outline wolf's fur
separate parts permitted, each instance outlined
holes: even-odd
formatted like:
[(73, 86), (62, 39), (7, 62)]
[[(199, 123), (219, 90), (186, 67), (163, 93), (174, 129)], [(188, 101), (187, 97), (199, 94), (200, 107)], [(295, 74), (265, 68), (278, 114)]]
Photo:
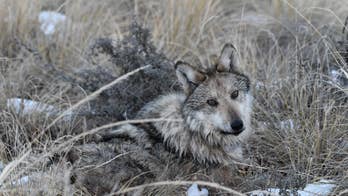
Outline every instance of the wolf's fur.
[[(159, 139), (169, 147), (181, 156), (187, 155), (192, 157), (200, 162), (215, 163), (227, 163), (233, 160), (241, 160), (242, 158), (240, 143), (248, 137), (251, 133), (250, 124), (250, 118), (252, 99), (249, 88), (250, 84), (249, 79), (238, 71), (239, 65), (235, 48), (230, 44), (226, 44), (224, 47), (216, 65), (212, 66), (208, 72), (201, 72), (184, 62), (178, 62), (176, 65), (176, 71), (178, 79), (182, 85), (185, 93), (174, 93), (162, 96), (144, 106), (138, 113), (137, 118), (141, 119), (152, 118), (178, 119), (183, 121), (167, 121), (151, 123), (152, 128), (146, 130), (150, 137)], [(237, 120), (241, 120), (244, 125), (244, 131), (239, 134), (230, 126)], [(213, 98), (217, 104), (216, 106), (210, 106), (206, 101)], [(124, 133), (123, 129), (129, 129), (129, 127), (122, 127), (114, 132)], [(237, 90), (238, 92), (238, 97), (234, 99), (230, 95)], [(143, 136), (143, 132), (140, 128), (138, 131)], [(133, 128), (131, 135), (137, 132)]]

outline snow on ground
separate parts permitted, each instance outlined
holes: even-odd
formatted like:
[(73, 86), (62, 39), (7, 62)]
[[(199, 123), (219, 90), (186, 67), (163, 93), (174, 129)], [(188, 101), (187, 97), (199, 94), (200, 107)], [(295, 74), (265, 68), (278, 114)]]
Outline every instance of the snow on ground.
[(0, 174), (1, 174), (4, 168), (4, 164), (0, 161)]
[(295, 128), (294, 121), (293, 119), (286, 119), (288, 120), (284, 120), (280, 122), (280, 127), (283, 129), (293, 129)]
[(331, 81), (328, 81), (332, 84), (337, 85), (340, 87), (344, 88), (348, 88), (348, 75), (347, 71), (346, 71), (342, 68), (338, 69), (332, 68), (330, 71), (329, 76), (331, 79)]
[(333, 82), (338, 83), (340, 82), (339, 79), (341, 76), (340, 72), (337, 70), (333, 69), (330, 71), (330, 75)]
[(38, 18), (40, 25), (40, 29), (45, 33), (43, 34), (49, 35), (53, 34), (56, 30), (57, 27), (58, 29), (58, 25), (66, 21), (66, 16), (60, 13), (52, 11), (41, 11)]
[(255, 86), (257, 90), (258, 88), (258, 90), (262, 88), (265, 88), (267, 86), (263, 83), (265, 82), (257, 81), (256, 80)]
[[(333, 181), (323, 179), (318, 182), (307, 184), (305, 188), (302, 190), (298, 190), (295, 195), (294, 192), (290, 190), (286, 190), (287, 194), (291, 196), (296, 196), (294, 195), (303, 196), (326, 196), (330, 195), (333, 190), (336, 186)], [(277, 195), (280, 195), (281, 190), (277, 188), (268, 188), (270, 189), (263, 190), (259, 190), (250, 192), (250, 195), (255, 196)]]
[(14, 181), (12, 181), (13, 186), (14, 185), (23, 185), (29, 182), (29, 176), (24, 176), (19, 179)]
[(328, 180), (323, 180), (323, 179), (319, 181), (319, 182), (311, 184), (307, 184), (303, 191), (298, 191), (298, 193), (302, 196), (307, 196), (318, 195), (325, 196), (330, 194), (336, 186), (334, 183), (334, 181)]
[(205, 188), (200, 189), (196, 183), (192, 184), (187, 191), (187, 196), (208, 196), (208, 190)]
[(57, 113), (58, 111), (54, 106), (38, 102), (27, 99), (13, 98), (7, 100), (7, 107), (11, 109), (13, 109), (13, 111), (17, 113), (30, 114), (34, 112), (43, 112), (49, 114)]
[[(46, 117), (54, 115), (56, 115), (61, 112), (60, 111), (59, 109), (54, 106), (43, 103), (38, 102), (27, 99), (16, 98), (12, 98), (7, 100), (7, 108), (8, 108), (19, 114), (25, 115), (29, 115), (35, 113), (42, 113), (46, 115)], [(72, 116), (72, 112), (65, 114), (64, 120), (70, 120)]]
[[(20, 179), (12, 181), (11, 184), (14, 185), (23, 185), (28, 183), (29, 181), (29, 176), (24, 176), (20, 178)], [(2, 186), (1, 182), (0, 185), (1, 186)], [(1, 171), (0, 173), (1, 175)]]
[(261, 26), (267, 25), (271, 23), (271, 19), (268, 17), (267, 16), (254, 13), (250, 13), (243, 16), (240, 21), (242, 23), (249, 24), (257, 26)]

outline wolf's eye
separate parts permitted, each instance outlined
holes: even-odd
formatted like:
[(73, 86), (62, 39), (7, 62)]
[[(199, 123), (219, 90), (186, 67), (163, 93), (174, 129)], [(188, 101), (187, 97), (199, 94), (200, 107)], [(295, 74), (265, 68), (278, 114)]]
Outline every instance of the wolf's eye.
[(217, 100), (215, 99), (208, 99), (207, 102), (208, 105), (213, 106), (217, 106), (218, 104)]
[(239, 93), (239, 92), (240, 91), (236, 90), (232, 92), (231, 95), (231, 99), (236, 99), (238, 97)]

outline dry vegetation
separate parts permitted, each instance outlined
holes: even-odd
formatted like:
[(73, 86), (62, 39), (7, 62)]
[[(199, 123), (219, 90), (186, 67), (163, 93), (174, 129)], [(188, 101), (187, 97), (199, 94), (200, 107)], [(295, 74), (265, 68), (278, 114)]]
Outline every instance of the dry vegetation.
[[(64, 194), (85, 194), (86, 189), (70, 186), (71, 166), (58, 156), (68, 151), (71, 147), (88, 139), (84, 135), (72, 136), (99, 126), (120, 120), (116, 115), (106, 119), (103, 115), (85, 114), (88, 108), (101, 102), (92, 102), (99, 97), (89, 95), (126, 72), (118, 69), (121, 57), (91, 59), (90, 46), (97, 38), (110, 38), (116, 40), (128, 39), (129, 27), (135, 20), (150, 31), (153, 47), (148, 50), (165, 54), (161, 62), (171, 59), (166, 65), (170, 66), (175, 60), (182, 59), (203, 66), (211, 61), (211, 55), (218, 53), (224, 43), (231, 42), (238, 48), (245, 70), (253, 82), (254, 105), (253, 126), (255, 133), (246, 146), (246, 155), (252, 161), (244, 172), (237, 172), (230, 178), (234, 181), (230, 188), (245, 193), (252, 190), (275, 186), (294, 190), (302, 187), (308, 182), (312, 182), (322, 178), (335, 180), (338, 186), (334, 194), (347, 194), (348, 182), (348, 30), (343, 31), (348, 11), (348, 2), (344, 0), (329, 1), (325, 0), (264, 0), (260, 1), (246, 0), (206, 0), (130, 1), (64, 0), (56, 1), (0, 0), (0, 161), (7, 166), (0, 175), (0, 195), (47, 193), (51, 195)], [(17, 113), (6, 106), (7, 99), (16, 97), (29, 99), (53, 105), (65, 111), (84, 98), (92, 99), (74, 108), (79, 115), (68, 121), (47, 117), (37, 113), (29, 114)], [(64, 27), (51, 36), (46, 36), (40, 29), (38, 15), (41, 10), (54, 10), (65, 14), (69, 20)], [(88, 88), (83, 81), (73, 79), (86, 70), (92, 70), (101, 75), (90, 81), (100, 81), (94, 88)], [(161, 186), (152, 194), (185, 192), (184, 183)], [(29, 182), (21, 185), (17, 180), (24, 176), (30, 176)], [(338, 73), (336, 78), (332, 78), (332, 69)], [(153, 55), (151, 62), (160, 56)], [(101, 103), (110, 103), (102, 99)]]

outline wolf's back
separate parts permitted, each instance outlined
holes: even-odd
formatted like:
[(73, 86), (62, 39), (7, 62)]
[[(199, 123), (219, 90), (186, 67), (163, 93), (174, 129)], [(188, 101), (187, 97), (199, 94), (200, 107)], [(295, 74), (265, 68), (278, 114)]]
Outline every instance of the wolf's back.
[(93, 92), (116, 79), (122, 75), (143, 66), (153, 65), (149, 68), (138, 72), (124, 80), (118, 83), (111, 88), (105, 91), (95, 99), (90, 102), (91, 112), (93, 116), (112, 117), (112, 120), (121, 120), (134, 118), (137, 112), (147, 103), (151, 101), (161, 94), (179, 90), (179, 86), (176, 79), (173, 63), (162, 54), (156, 52), (156, 48), (149, 42), (149, 32), (134, 24), (130, 29), (130, 34), (121, 41), (116, 41), (109, 39), (98, 39), (91, 45), (89, 57), (93, 60), (94, 57), (104, 53), (109, 64), (105, 66), (101, 65), (101, 61), (93, 62), (96, 66), (89, 68), (80, 70), (76, 73), (78, 85), (88, 92)]

